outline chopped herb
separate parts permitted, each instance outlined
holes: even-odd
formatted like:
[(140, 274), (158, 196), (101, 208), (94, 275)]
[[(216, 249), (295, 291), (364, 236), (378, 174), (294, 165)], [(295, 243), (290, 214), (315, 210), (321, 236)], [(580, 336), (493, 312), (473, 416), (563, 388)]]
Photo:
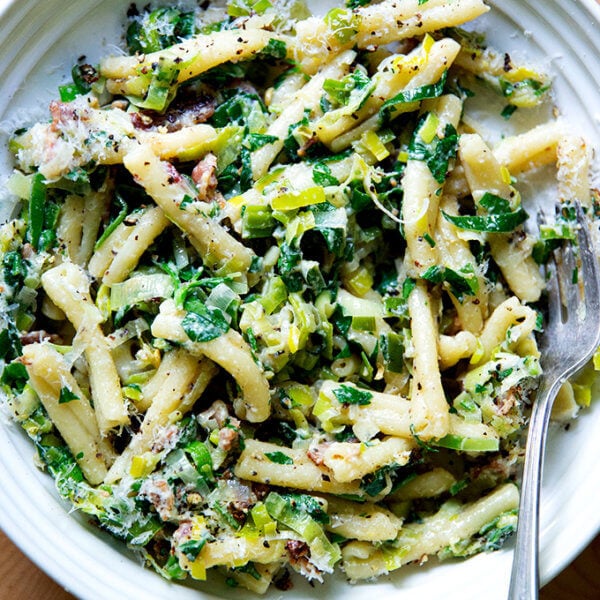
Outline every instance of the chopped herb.
[(425, 233), (423, 237), (428, 243), (430, 246), (430, 247), (434, 248), (436, 246), (436, 242), (435, 241), (429, 234), (430, 233)]
[(29, 378), (26, 368), (21, 362), (13, 362), (6, 365), (3, 370), (2, 375), (0, 378), (0, 383), (1, 383), (13, 389), (18, 393), (22, 392)]
[(514, 113), (517, 109), (518, 107), (514, 105), (509, 104), (505, 106), (501, 112), (501, 115), (503, 118), (508, 120)]
[(408, 278), (403, 281), (402, 287), (402, 300), (406, 301), (416, 286), (416, 279)]
[(74, 400), (78, 400), (80, 397), (75, 394), (68, 388), (63, 386), (60, 391), (58, 402), (59, 404), (63, 404), (68, 403)]
[(294, 463), (293, 459), (284, 453), (279, 451), (272, 452), (268, 452), (264, 455), (272, 462), (283, 465), (290, 465)]
[(395, 107), (399, 105), (438, 97), (443, 94), (447, 76), (446, 70), (440, 79), (437, 83), (422, 86), (401, 92), (395, 96), (383, 103), (380, 109), (379, 114), (380, 121), (383, 123), (387, 122), (393, 114)]
[(373, 396), (371, 392), (346, 385), (341, 385), (340, 387), (333, 390), (334, 395), (339, 402), (343, 404), (348, 404), (364, 406), (369, 405)]
[(17, 251), (10, 251), (5, 253), (2, 259), (3, 273), (4, 280), (7, 284), (16, 288), (20, 288), (23, 284), (24, 280), (27, 275), (27, 263), (22, 257), (21, 253)]
[(329, 166), (323, 162), (317, 162), (313, 168), (313, 180), (316, 184), (324, 187), (329, 186), (334, 186), (339, 185), (340, 182), (334, 177)]
[(179, 209), (181, 210), (185, 210), (192, 204), (196, 201), (195, 198), (192, 197), (186, 194), (183, 198), (179, 204)]
[(201, 539), (195, 539), (189, 540), (183, 543), (178, 546), (178, 550), (185, 555), (188, 560), (193, 561), (197, 558), (200, 553), (206, 542), (206, 537), (202, 537)]
[(479, 288), (479, 283), (476, 275), (473, 266), (469, 264), (464, 267), (459, 271), (437, 265), (430, 267), (422, 274), (422, 278), (433, 283), (448, 283), (453, 294), (461, 302), (464, 295), (475, 295)]
[(453, 216), (442, 211), (443, 217), (461, 229), (480, 232), (499, 233), (507, 233), (512, 231), (522, 223), (527, 220), (528, 215), (522, 208), (518, 208), (516, 211), (499, 214), (490, 214), (486, 216)]
[(250, 133), (245, 137), (244, 143), (250, 151), (255, 151), (268, 144), (271, 144), (276, 142), (280, 139), (276, 136), (263, 134), (254, 133)]
[(424, 142), (421, 136), (422, 127), (426, 122), (427, 116), (424, 116), (421, 121), (412, 140), (408, 150), (408, 155), (410, 159), (424, 161), (437, 182), (442, 184), (445, 180), (449, 165), (450, 160), (456, 156), (458, 145), (458, 134), (452, 124), (447, 124), (444, 133), (444, 137), (440, 138), (435, 134), (432, 141), (428, 143)]
[(187, 336), (194, 342), (206, 342), (218, 338), (229, 330), (229, 324), (222, 311), (214, 307), (208, 306), (196, 299), (185, 301), (184, 307), (188, 312), (182, 321), (182, 326)]

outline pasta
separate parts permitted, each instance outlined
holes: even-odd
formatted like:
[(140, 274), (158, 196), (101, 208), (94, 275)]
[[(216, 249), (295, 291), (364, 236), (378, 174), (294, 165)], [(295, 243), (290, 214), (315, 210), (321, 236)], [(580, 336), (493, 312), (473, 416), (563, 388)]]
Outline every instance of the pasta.
[[(40, 463), (54, 478), (60, 495), (138, 553), (166, 579), (204, 581), (216, 577), (259, 594), (291, 584), (290, 571), (319, 582), (339, 567), (350, 582), (371, 579), (431, 557), (464, 557), (499, 548), (516, 528), (522, 439), (541, 368), (536, 338), (545, 308), (544, 262), (558, 245), (575, 241), (572, 200), (597, 213), (597, 193), (590, 189), (591, 150), (560, 116), (530, 128), (514, 127), (496, 143), (472, 116), (472, 96), (497, 93), (488, 110), (498, 123), (552, 103), (550, 75), (485, 44), (482, 36), (460, 28), (490, 9), (480, 0), (385, 0), (373, 3), (352, 0), (320, 16), (309, 16), (302, 2), (233, 0), (224, 7), (187, 11), (178, 6), (129, 10), (125, 53), (73, 68), (73, 80), (50, 105), (50, 122), (28, 123), (10, 139), (16, 167), (8, 185), (19, 201), (17, 215), (0, 228), (0, 382), (3, 399), (36, 447)], [(590, 366), (562, 388), (553, 417), (565, 423), (589, 403), (594, 372)], [(556, 179), (557, 216), (537, 226), (525, 183), (532, 172)]]

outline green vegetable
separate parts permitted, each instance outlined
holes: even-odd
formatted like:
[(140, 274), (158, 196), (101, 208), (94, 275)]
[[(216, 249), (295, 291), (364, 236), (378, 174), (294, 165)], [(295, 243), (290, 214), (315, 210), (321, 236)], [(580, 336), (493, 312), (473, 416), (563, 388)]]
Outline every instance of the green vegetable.
[(208, 306), (199, 300), (193, 299), (184, 303), (184, 308), (188, 311), (182, 322), (182, 326), (187, 336), (194, 342), (206, 342), (218, 338), (229, 330), (229, 324), (222, 311), (216, 308)]
[(268, 452), (264, 455), (272, 462), (277, 463), (275, 464), (289, 465), (293, 464), (293, 459), (284, 453), (279, 451), (272, 452)]
[(313, 180), (316, 184), (324, 187), (327, 186), (332, 186), (339, 185), (340, 182), (334, 177), (329, 166), (323, 162), (316, 162), (313, 168)]
[(444, 448), (469, 452), (495, 452), (499, 450), (499, 440), (496, 438), (491, 438), (477, 437), (475, 438), (463, 437), (459, 435), (448, 434), (435, 442), (435, 445)]
[(21, 362), (13, 362), (6, 365), (3, 370), (0, 379), (0, 383), (13, 389), (18, 393), (22, 392), (29, 378), (26, 368)]
[(474, 270), (473, 266), (469, 264), (464, 266), (460, 271), (456, 271), (447, 267), (442, 267), (438, 265), (434, 265), (428, 269), (422, 274), (422, 278), (433, 283), (438, 283), (447, 282), (454, 296), (461, 302), (465, 295), (474, 295), (478, 292), (479, 286), (479, 282)]
[(120, 210), (118, 214), (107, 226), (96, 242), (94, 248), (97, 251), (118, 226), (123, 222), (127, 215), (129, 210), (127, 204), (119, 192), (117, 191), (115, 195), (115, 203), (120, 206)]
[(146, 10), (142, 15), (132, 15), (132, 19), (127, 29), (126, 36), (126, 41), (131, 54), (138, 52), (142, 54), (155, 52), (175, 44), (183, 39), (191, 37), (195, 31), (195, 17), (193, 12), (186, 12), (173, 8), (159, 8), (153, 11)]
[(22, 348), (19, 334), (18, 332), (12, 323), (7, 326), (7, 328), (0, 331), (0, 359), (8, 361), (16, 358), (22, 354)]
[(140, 108), (163, 112), (175, 96), (177, 88), (177, 80), (179, 71), (184, 65), (183, 63), (177, 64), (171, 62), (164, 57), (160, 57), (157, 62), (152, 65), (152, 72), (148, 75), (149, 79), (148, 88), (144, 97), (127, 96), (131, 103)]
[(408, 149), (408, 155), (410, 159), (424, 161), (429, 168), (433, 176), (438, 183), (444, 183), (448, 170), (450, 160), (456, 156), (458, 145), (458, 135), (455, 128), (451, 124), (447, 124), (442, 139), (435, 135), (429, 143), (425, 142), (421, 136), (423, 128), (427, 120), (427, 116), (424, 116), (421, 121), (411, 142)]
[(444, 72), (440, 80), (436, 83), (422, 86), (401, 92), (384, 102), (379, 111), (379, 118), (381, 123), (385, 123), (391, 119), (395, 110), (398, 105), (405, 104), (438, 97), (443, 94), (448, 72)]
[(233, 0), (227, 4), (227, 14), (233, 17), (249, 16), (253, 13), (261, 15), (273, 6), (269, 0)]
[(40, 173), (36, 173), (32, 179), (31, 193), (29, 201), (28, 228), (28, 236), (31, 243), (35, 250), (40, 250), (40, 240), (44, 226), (44, 211), (46, 203), (46, 184), (44, 176)]
[(324, 20), (328, 27), (333, 31), (336, 38), (340, 43), (344, 44), (350, 41), (357, 34), (360, 18), (359, 14), (347, 9), (337, 8), (333, 8), (325, 15)]
[(442, 211), (443, 217), (461, 229), (480, 232), (499, 233), (508, 233), (512, 231), (521, 224), (528, 219), (528, 215), (520, 206), (516, 211), (497, 214), (491, 214), (484, 216), (453, 216)]
[(10, 251), (5, 253), (2, 259), (4, 281), (9, 285), (19, 289), (23, 284), (28, 272), (27, 263), (22, 257), (21, 253), (17, 251)]
[(173, 282), (170, 276), (162, 273), (155, 273), (153, 274), (142, 274), (133, 276), (126, 280), (120, 283), (112, 284), (110, 291), (110, 306), (112, 311), (118, 311), (126, 307), (131, 307), (137, 304), (155, 299), (164, 299), (172, 297), (174, 292), (174, 287)]
[(330, 542), (320, 524), (299, 506), (294, 504), (294, 499), (280, 495), (272, 491), (266, 498), (264, 502), (270, 516), (298, 534), (304, 539), (311, 549), (310, 561), (322, 570), (331, 571), (341, 557), (339, 546)]
[(61, 387), (59, 397), (59, 401), (58, 399), (59, 404), (63, 404), (68, 403), (74, 400), (78, 400), (80, 398), (69, 389), (70, 388), (65, 387)]
[(338, 388), (334, 388), (333, 392), (338, 401), (343, 404), (351, 404), (363, 406), (370, 404), (373, 397), (372, 393), (368, 391), (346, 385), (342, 385)]
[(352, 110), (357, 110), (361, 107), (371, 94), (374, 88), (374, 84), (364, 71), (357, 69), (340, 80), (330, 79), (325, 80), (323, 84), (323, 89), (327, 94), (333, 104), (339, 106), (352, 106)]

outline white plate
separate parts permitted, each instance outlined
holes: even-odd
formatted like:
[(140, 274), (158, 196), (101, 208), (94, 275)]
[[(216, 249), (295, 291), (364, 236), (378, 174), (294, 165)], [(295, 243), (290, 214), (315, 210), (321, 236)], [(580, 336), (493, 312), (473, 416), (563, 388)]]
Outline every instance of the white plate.
[[(33, 466), (33, 448), (25, 435), (5, 418), (0, 418), (0, 525), (12, 539), (38, 565), (75, 595), (87, 600), (120, 598), (154, 600), (176, 597), (180, 600), (222, 597), (248, 597), (248, 593), (205, 585), (201, 595), (196, 589), (168, 583), (141, 565), (119, 544), (90, 524), (83, 515), (68, 514), (68, 506), (57, 497), (51, 479)], [(0, 126), (6, 134), (18, 122), (47, 117), (47, 102), (56, 96), (57, 85), (65, 81), (72, 64), (83, 52), (92, 64), (119, 40), (122, 20), (130, 0), (22, 0), (11, 2), (0, 0)], [(493, 11), (479, 21), (479, 28), (488, 32), (491, 43), (504, 51), (523, 53), (537, 60), (548, 62), (556, 75), (557, 105), (596, 148), (600, 143), (600, 7), (592, 0), (495, 0)], [(544, 480), (541, 534), (541, 570), (544, 583), (561, 571), (600, 530), (600, 511), (596, 508), (600, 492), (600, 472), (596, 466), (600, 452), (600, 402), (596, 402), (568, 431), (553, 431), (550, 439)], [(511, 558), (510, 548), (496, 553), (477, 556), (465, 562), (450, 562), (423, 568), (407, 567), (378, 583), (349, 586), (340, 577), (314, 589), (300, 582), (284, 597), (290, 600), (311, 597), (357, 600), (376, 594), (381, 600), (423, 597), (465, 600), (479, 598), (506, 598)], [(0, 149), (0, 179), (10, 170), (4, 135)], [(0, 205), (0, 217), (11, 208)], [(275, 589), (268, 598), (283, 597)]]

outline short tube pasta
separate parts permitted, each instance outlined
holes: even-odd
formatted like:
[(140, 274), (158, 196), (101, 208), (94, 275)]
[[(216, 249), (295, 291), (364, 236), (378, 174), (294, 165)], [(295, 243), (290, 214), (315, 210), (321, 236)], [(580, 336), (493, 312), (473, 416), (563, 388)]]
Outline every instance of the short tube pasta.
[(422, 439), (440, 438), (447, 434), (449, 424), (448, 407), (442, 386), (437, 356), (438, 330), (431, 304), (431, 298), (424, 284), (419, 282), (408, 298), (408, 305), (412, 326), (413, 343), (415, 350), (415, 357), (413, 363), (413, 380), (410, 398), (411, 404), (411, 420), (414, 425), (414, 432)]
[(161, 305), (161, 312), (152, 325), (152, 331), (154, 335), (182, 344), (193, 354), (206, 356), (227, 370), (237, 381), (242, 391), (243, 396), (241, 400), (235, 402), (236, 411), (241, 417), (253, 422), (265, 421), (270, 412), (270, 396), (269, 385), (260, 369), (253, 360), (249, 348), (238, 332), (231, 329), (216, 339), (206, 342), (191, 342), (182, 327), (181, 322), (185, 313), (175, 307), (169, 300)]
[[(25, 348), (22, 361), (26, 368), (33, 387), (49, 415), (68, 445), (90, 483), (97, 484), (103, 481), (113, 454), (109, 444), (101, 438), (95, 414), (88, 400), (71, 374), (67, 364), (58, 352), (43, 344), (31, 344)], [(61, 391), (66, 388), (74, 398), (67, 403), (61, 403)]]
[(208, 260), (221, 265), (226, 265), (229, 269), (246, 271), (249, 267), (252, 259), (252, 252), (227, 233), (224, 228), (201, 212), (209, 208), (200, 206), (198, 211), (181, 208), (182, 201), (187, 197), (194, 200), (196, 193), (169, 163), (160, 160), (149, 147), (141, 145), (124, 157), (124, 165), (142, 185), (168, 218), (180, 227), (183, 231), (191, 236), (191, 241), (200, 254)]
[(45, 291), (57, 307), (63, 311), (76, 329), (78, 336), (85, 340), (85, 351), (90, 377), (90, 382), (96, 415), (101, 433), (106, 435), (112, 428), (129, 423), (129, 416), (121, 390), (118, 374), (106, 340), (99, 327), (103, 317), (92, 301), (89, 290), (89, 279), (81, 268), (71, 263), (65, 263), (45, 272), (42, 278), (42, 284)]

